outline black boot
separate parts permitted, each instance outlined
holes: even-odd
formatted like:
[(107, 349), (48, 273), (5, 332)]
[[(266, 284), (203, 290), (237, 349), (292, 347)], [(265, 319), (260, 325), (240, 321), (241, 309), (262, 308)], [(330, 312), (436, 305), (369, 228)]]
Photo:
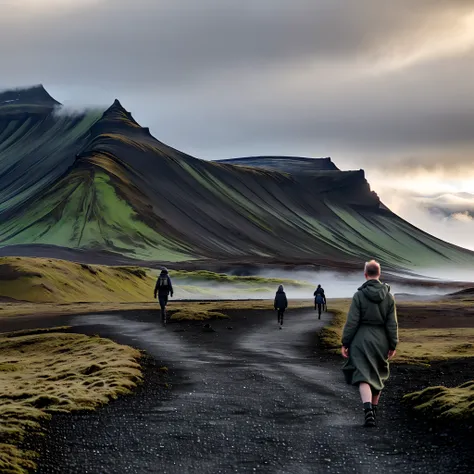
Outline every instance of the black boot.
[(377, 415), (378, 405), (376, 405), (372, 404), (372, 409), (374, 416), (374, 417), (377, 422)]
[(364, 409), (365, 419), (364, 426), (367, 427), (374, 427), (376, 426), (376, 422), (374, 413), (372, 405), (369, 401), (368, 403), (364, 403)]

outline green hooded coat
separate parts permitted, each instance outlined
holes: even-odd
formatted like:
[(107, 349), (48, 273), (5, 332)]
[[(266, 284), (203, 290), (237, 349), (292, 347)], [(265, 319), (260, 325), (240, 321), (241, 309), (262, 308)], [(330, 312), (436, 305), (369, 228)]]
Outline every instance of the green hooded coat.
[(384, 388), (384, 382), (389, 378), (389, 371), (388, 354), (389, 350), (395, 350), (398, 343), (398, 325), (394, 298), (390, 293), (390, 287), (377, 280), (368, 280), (354, 294), (342, 336), (342, 345), (349, 348), (349, 356), (342, 369), (348, 384), (357, 385), (361, 382), (367, 382), (376, 393)]

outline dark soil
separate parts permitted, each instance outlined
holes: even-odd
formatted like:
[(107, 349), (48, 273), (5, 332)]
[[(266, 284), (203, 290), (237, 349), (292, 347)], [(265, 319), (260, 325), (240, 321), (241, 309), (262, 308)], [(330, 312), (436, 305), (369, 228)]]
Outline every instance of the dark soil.
[[(417, 420), (400, 401), (404, 393), (434, 384), (456, 385), (473, 376), (473, 366), (470, 360), (435, 365), (430, 370), (412, 366), (393, 366), (393, 375), (382, 397), (379, 427), (365, 430), (362, 426), (362, 412), (356, 390), (344, 384), (340, 369), (341, 359), (322, 354), (314, 344), (314, 332), (331, 316), (325, 315), (320, 323), (311, 311), (288, 312), (283, 330), (278, 329), (275, 315), (267, 313), (234, 313), (231, 320), (210, 322), (215, 332), (203, 332), (201, 323), (173, 323), (164, 328), (158, 323), (157, 312), (143, 312), (71, 317), (70, 323), (80, 332), (97, 333), (146, 350), (150, 356), (145, 363), (145, 382), (133, 396), (123, 397), (96, 412), (54, 416), (45, 438), (34, 445), (41, 453), (38, 473), (225, 473), (229, 472), (308, 473), (382, 472), (397, 473), (471, 473), (474, 460), (472, 448), (472, 428), (457, 429)], [(159, 369), (163, 364), (171, 368), (168, 375)]]
[(400, 326), (406, 329), (415, 328), (470, 328), (474, 327), (474, 304), (465, 304), (461, 303), (448, 305), (438, 302), (426, 302), (422, 304), (409, 304), (397, 303), (397, 312)]

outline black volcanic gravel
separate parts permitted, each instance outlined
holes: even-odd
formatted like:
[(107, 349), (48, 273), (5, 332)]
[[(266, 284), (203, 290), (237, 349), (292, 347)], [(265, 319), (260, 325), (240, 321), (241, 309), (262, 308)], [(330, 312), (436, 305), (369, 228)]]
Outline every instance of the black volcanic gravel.
[[(80, 332), (100, 334), (145, 350), (150, 355), (145, 360), (145, 382), (134, 395), (124, 397), (95, 412), (55, 415), (44, 438), (30, 441), (41, 454), (38, 473), (231, 473), (379, 473), (473, 473), (472, 427), (467, 426), (457, 429), (416, 419), (400, 401), (402, 394), (432, 384), (455, 385), (473, 377), (473, 363), (469, 360), (437, 364), (430, 370), (411, 366), (394, 366), (391, 379), (382, 399), (379, 426), (373, 430), (361, 427), (362, 415), (357, 392), (343, 383), (339, 359), (321, 354), (314, 345), (314, 333), (329, 315), (319, 323), (312, 312), (288, 312), (283, 330), (278, 330), (275, 315), (267, 313), (234, 314), (231, 321), (210, 322), (216, 332), (202, 332), (202, 323), (173, 323), (162, 329), (155, 312), (138, 312), (71, 317), (69, 322)], [(159, 369), (163, 364), (170, 368), (168, 375)]]

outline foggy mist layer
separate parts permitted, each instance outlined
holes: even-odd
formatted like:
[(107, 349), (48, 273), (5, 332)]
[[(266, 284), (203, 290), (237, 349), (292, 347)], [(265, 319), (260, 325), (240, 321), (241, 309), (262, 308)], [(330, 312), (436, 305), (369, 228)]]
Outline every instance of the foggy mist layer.
[[(262, 271), (257, 275), (266, 278), (280, 278), (305, 283), (305, 287), (288, 285), (283, 285), (288, 299), (314, 299), (313, 294), (319, 283), (323, 287), (327, 298), (350, 298), (365, 281), (363, 272), (357, 273), (319, 272), (277, 270), (273, 271)], [(396, 274), (384, 273), (380, 280), (390, 285), (391, 294), (406, 294), (420, 296), (440, 296), (452, 293), (466, 287), (470, 281), (474, 288), (474, 269), (472, 272), (466, 271), (459, 273), (455, 269), (447, 270), (439, 270), (438, 272), (428, 271), (415, 275)], [(192, 285), (177, 280), (175, 284), (175, 298), (179, 299), (202, 300), (200, 299), (221, 300), (274, 299), (279, 284), (272, 285), (267, 284), (257, 284), (243, 288), (241, 284), (218, 284), (203, 280), (193, 281)]]

